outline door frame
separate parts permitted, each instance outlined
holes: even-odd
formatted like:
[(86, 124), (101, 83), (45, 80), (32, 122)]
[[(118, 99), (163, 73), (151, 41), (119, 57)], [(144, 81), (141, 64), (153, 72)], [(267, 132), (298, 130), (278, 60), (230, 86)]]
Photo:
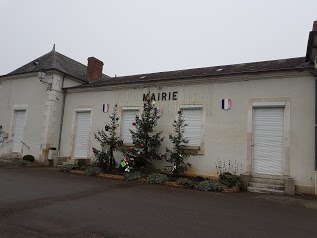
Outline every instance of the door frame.
[[(254, 108), (269, 108), (280, 107), (284, 108), (284, 139), (283, 158), (284, 162), (283, 167), (283, 176), (290, 176), (290, 97), (282, 97), (280, 98), (253, 98), (249, 100), (248, 117), (247, 140), (247, 159), (246, 172), (255, 175), (252, 170), (253, 166), (253, 120)], [(266, 175), (271, 177), (275, 177), (279, 175)]]
[[(25, 111), (25, 119), (23, 127), (23, 131), (25, 132), (25, 128), (27, 123), (28, 104), (15, 104), (17, 105), (13, 105), (12, 108), (13, 109), (12, 111), (10, 127), (10, 140), (12, 140), (12, 144), (10, 149), (8, 150), (11, 152), (12, 152), (14, 135), (13, 136), (15, 125), (15, 120), (16, 116), (15, 116), (16, 111)], [(24, 133), (23, 135), (23, 141), (24, 139)]]

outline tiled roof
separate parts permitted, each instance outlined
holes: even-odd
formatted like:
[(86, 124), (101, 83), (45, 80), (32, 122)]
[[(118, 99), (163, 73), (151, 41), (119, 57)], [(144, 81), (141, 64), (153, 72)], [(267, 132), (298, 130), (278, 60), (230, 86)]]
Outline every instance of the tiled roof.
[[(86, 78), (87, 70), (87, 66), (80, 63), (58, 52), (53, 49), (52, 51), (36, 59), (17, 69), (6, 75), (12, 75), (25, 73), (36, 72), (40, 69), (46, 69), (44, 70), (54, 69), (67, 74), (83, 81), (88, 82)], [(103, 74), (103, 79), (111, 78), (108, 76)]]
[(292, 70), (301, 70), (313, 67), (314, 66), (310, 63), (305, 62), (305, 57), (294, 58), (277, 60), (259, 62), (228, 65), (199, 68), (183, 70), (171, 71), (155, 73), (135, 75), (128, 76), (114, 77), (102, 80), (92, 82), (88, 84), (75, 87), (73, 88), (95, 87), (99, 86), (114, 85), (134, 83), (150, 82), (166, 80), (181, 79), (195, 78), (204, 77), (214, 77), (219, 76), (241, 74), (261, 72), (279, 71)]

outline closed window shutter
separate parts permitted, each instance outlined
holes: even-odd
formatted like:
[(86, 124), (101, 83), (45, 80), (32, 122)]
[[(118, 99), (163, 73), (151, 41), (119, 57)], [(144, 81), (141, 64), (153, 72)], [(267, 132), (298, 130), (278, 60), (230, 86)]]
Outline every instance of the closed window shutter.
[(18, 110), (16, 111), (15, 112), (15, 116), (13, 142), (12, 151), (15, 152), (21, 152), (22, 150), (22, 142), (24, 138), (24, 129), (26, 118), (26, 110)]
[(135, 122), (135, 116), (139, 114), (139, 110), (134, 109), (132, 110), (127, 109), (122, 111), (122, 131), (121, 135), (124, 143), (127, 144), (131, 144), (133, 143), (132, 139), (132, 135), (130, 131), (130, 129), (133, 130), (136, 128), (131, 124), (134, 122)]
[(91, 113), (90, 111), (88, 112), (77, 112), (77, 116), (76, 135), (75, 148), (74, 153), (74, 157), (79, 158), (87, 158), (88, 156), (90, 130), (91, 120)]
[(283, 157), (284, 139), (284, 108), (254, 108), (253, 123), (253, 172), (256, 173), (278, 175), (282, 175), (283, 173), (284, 155)]
[(181, 108), (184, 118), (185, 122), (188, 126), (185, 127), (185, 131), (184, 135), (189, 141), (188, 146), (201, 146), (202, 138), (202, 115), (203, 115), (202, 111), (202, 107), (190, 108), (183, 107)]

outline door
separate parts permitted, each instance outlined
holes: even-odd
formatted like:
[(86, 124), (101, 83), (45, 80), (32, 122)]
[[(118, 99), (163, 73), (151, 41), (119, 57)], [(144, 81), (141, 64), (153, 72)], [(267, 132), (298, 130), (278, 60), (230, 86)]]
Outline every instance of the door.
[(26, 110), (16, 110), (14, 111), (13, 126), (13, 131), (12, 129), (13, 135), (13, 139), (12, 152), (21, 152), (22, 150), (22, 142), (20, 142), (24, 140), (24, 131), (26, 119)]
[(255, 108), (253, 116), (253, 173), (265, 174), (272, 175), (283, 175), (284, 161), (284, 150), (283, 152), (284, 144), (284, 108)]
[(91, 113), (90, 111), (87, 111), (83, 112), (77, 112), (77, 117), (75, 131), (75, 140), (74, 157), (77, 158), (87, 158), (88, 156), (89, 142), (90, 131), (91, 121)]

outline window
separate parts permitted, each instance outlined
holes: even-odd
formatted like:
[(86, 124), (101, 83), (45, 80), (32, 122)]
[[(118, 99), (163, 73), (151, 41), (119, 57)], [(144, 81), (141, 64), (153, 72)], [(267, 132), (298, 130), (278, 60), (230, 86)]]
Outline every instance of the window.
[(203, 127), (202, 123), (203, 109), (202, 105), (184, 105), (180, 107), (180, 108), (183, 114), (185, 122), (188, 125), (185, 127), (185, 131), (184, 136), (189, 139), (188, 147), (189, 146), (201, 146), (202, 138), (202, 127)]
[(133, 144), (132, 137), (132, 135), (129, 129), (134, 130), (135, 128), (132, 124), (134, 121), (135, 123), (135, 116), (138, 115), (139, 115), (139, 107), (123, 107), (122, 110), (122, 114), (121, 119), (122, 117), (121, 124), (121, 138), (123, 139), (123, 143), (126, 144)]

